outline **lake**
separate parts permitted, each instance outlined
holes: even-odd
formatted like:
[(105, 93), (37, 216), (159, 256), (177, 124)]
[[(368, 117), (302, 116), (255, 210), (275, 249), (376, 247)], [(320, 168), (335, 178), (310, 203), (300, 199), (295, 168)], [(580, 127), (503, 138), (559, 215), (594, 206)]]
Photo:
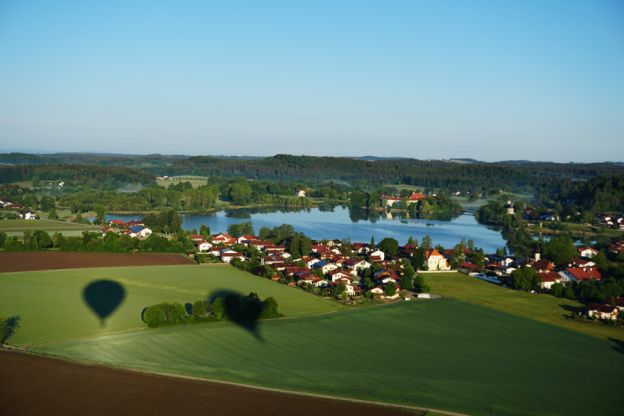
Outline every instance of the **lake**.
[[(221, 211), (211, 215), (184, 214), (182, 227), (186, 230), (199, 229), (202, 224), (208, 226), (213, 234), (226, 231), (229, 225), (246, 221), (252, 221), (256, 234), (261, 227), (272, 227), (284, 224), (290, 224), (297, 230), (316, 240), (327, 239), (349, 239), (353, 241), (369, 242), (373, 235), (377, 243), (386, 237), (396, 238), (403, 245), (411, 236), (421, 241), (423, 236), (428, 234), (433, 240), (434, 245), (440, 244), (447, 248), (452, 247), (462, 239), (472, 239), (478, 247), (482, 248), (487, 252), (492, 252), (506, 244), (500, 233), (478, 223), (472, 214), (463, 214), (449, 221), (417, 219), (404, 219), (386, 218), (384, 212), (381, 218), (357, 218), (346, 208), (340, 206), (333, 208), (312, 208), (304, 210), (263, 212), (245, 211)], [(107, 215), (107, 221), (114, 219), (128, 220), (141, 218), (140, 216), (124, 215)]]

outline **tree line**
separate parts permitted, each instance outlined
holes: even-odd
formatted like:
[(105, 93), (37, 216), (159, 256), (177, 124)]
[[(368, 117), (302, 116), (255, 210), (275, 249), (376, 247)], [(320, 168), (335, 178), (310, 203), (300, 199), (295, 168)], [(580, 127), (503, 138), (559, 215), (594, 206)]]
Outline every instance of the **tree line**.
[(254, 291), (245, 296), (231, 292), (211, 296), (204, 300), (198, 300), (192, 303), (181, 304), (165, 302), (145, 307), (141, 314), (142, 319), (149, 328), (182, 324), (228, 320), (238, 322), (252, 321), (258, 319), (269, 319), (283, 316), (278, 312), (278, 304), (274, 297), (268, 297), (263, 300)]

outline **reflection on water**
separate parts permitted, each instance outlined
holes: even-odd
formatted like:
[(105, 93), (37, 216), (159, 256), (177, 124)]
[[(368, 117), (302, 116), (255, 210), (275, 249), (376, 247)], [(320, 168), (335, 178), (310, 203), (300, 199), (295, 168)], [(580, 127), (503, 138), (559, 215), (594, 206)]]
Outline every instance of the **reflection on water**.
[[(480, 247), (489, 252), (495, 251), (499, 247), (503, 247), (505, 242), (499, 232), (477, 223), (473, 215), (464, 214), (451, 219), (423, 219), (405, 218), (393, 212), (392, 219), (386, 218), (386, 212), (352, 210), (339, 206), (331, 208), (326, 206), (322, 208), (309, 208), (302, 210), (279, 210), (267, 208), (259, 209), (222, 211), (207, 215), (184, 214), (182, 227), (186, 230), (199, 229), (202, 224), (208, 226), (212, 233), (225, 232), (229, 225), (251, 220), (257, 233), (261, 227), (272, 227), (284, 224), (291, 224), (296, 230), (304, 233), (314, 239), (349, 239), (353, 242), (358, 241), (369, 242), (372, 236), (377, 242), (386, 237), (396, 238), (401, 244), (405, 244), (410, 236), (421, 240), (423, 236), (428, 234), (432, 237), (434, 244), (440, 244), (446, 247), (452, 247), (462, 239), (471, 239)], [(137, 216), (107, 216), (107, 220), (116, 219), (133, 220)]]

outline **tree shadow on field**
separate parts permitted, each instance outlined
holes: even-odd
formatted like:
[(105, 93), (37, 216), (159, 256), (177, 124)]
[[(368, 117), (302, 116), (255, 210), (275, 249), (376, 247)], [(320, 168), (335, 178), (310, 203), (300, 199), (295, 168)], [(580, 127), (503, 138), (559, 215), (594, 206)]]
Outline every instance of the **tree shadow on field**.
[(583, 312), (583, 308), (581, 307), (577, 307), (565, 304), (560, 304), (559, 306), (566, 311), (570, 313), (562, 315), (565, 319), (573, 319)]
[(82, 295), (84, 301), (87, 305), (96, 315), (99, 319), (102, 327), (105, 327), (105, 319), (109, 317), (122, 303), (125, 298), (126, 293), (124, 287), (116, 281), (104, 279), (100, 280), (96, 280), (88, 284), (83, 290)]
[(208, 297), (208, 301), (212, 303), (219, 298), (223, 299), (223, 303), (224, 315), (227, 320), (233, 322), (237, 325), (248, 331), (260, 342), (265, 341), (259, 331), (259, 322), (263, 307), (262, 301), (256, 296), (245, 296), (237, 292), (229, 290), (218, 290), (211, 293)]
[(611, 347), (616, 351), (622, 354), (624, 354), (624, 341), (622, 340), (610, 337), (608, 340), (615, 344)]

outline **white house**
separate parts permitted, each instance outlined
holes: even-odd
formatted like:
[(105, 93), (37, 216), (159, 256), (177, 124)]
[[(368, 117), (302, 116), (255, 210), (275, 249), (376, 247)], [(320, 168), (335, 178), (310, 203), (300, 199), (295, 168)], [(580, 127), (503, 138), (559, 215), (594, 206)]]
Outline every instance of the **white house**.
[(306, 193), (305, 190), (301, 189), (299, 190), (298, 190), (296, 194), (298, 198), (299, 197), (306, 197)]
[(36, 215), (34, 212), (26, 211), (24, 212), (19, 214), (19, 216), (21, 219), (30, 220), (34, 220), (36, 219)]
[(204, 242), (199, 243), (197, 247), (198, 247), (198, 251), (203, 252), (208, 251), (212, 248), (212, 244), (211, 244), (208, 242), (204, 241)]
[(427, 266), (429, 271), (446, 271), (451, 269), (445, 257), (441, 254), (435, 249), (430, 249), (426, 251), (425, 256)]
[(145, 238), (149, 237), (152, 233), (152, 230), (146, 227), (136, 225), (138, 226), (133, 226), (129, 228), (130, 233), (129, 235), (134, 238), (137, 237), (141, 238)]
[(579, 247), (578, 250), (580, 256), (586, 258), (592, 258), (598, 254), (598, 250), (596, 250), (590, 247)]
[(385, 259), (385, 253), (382, 251), (380, 250), (376, 250), (371, 253), (370, 252), (370, 257), (380, 259), (380, 261), (384, 261)]

